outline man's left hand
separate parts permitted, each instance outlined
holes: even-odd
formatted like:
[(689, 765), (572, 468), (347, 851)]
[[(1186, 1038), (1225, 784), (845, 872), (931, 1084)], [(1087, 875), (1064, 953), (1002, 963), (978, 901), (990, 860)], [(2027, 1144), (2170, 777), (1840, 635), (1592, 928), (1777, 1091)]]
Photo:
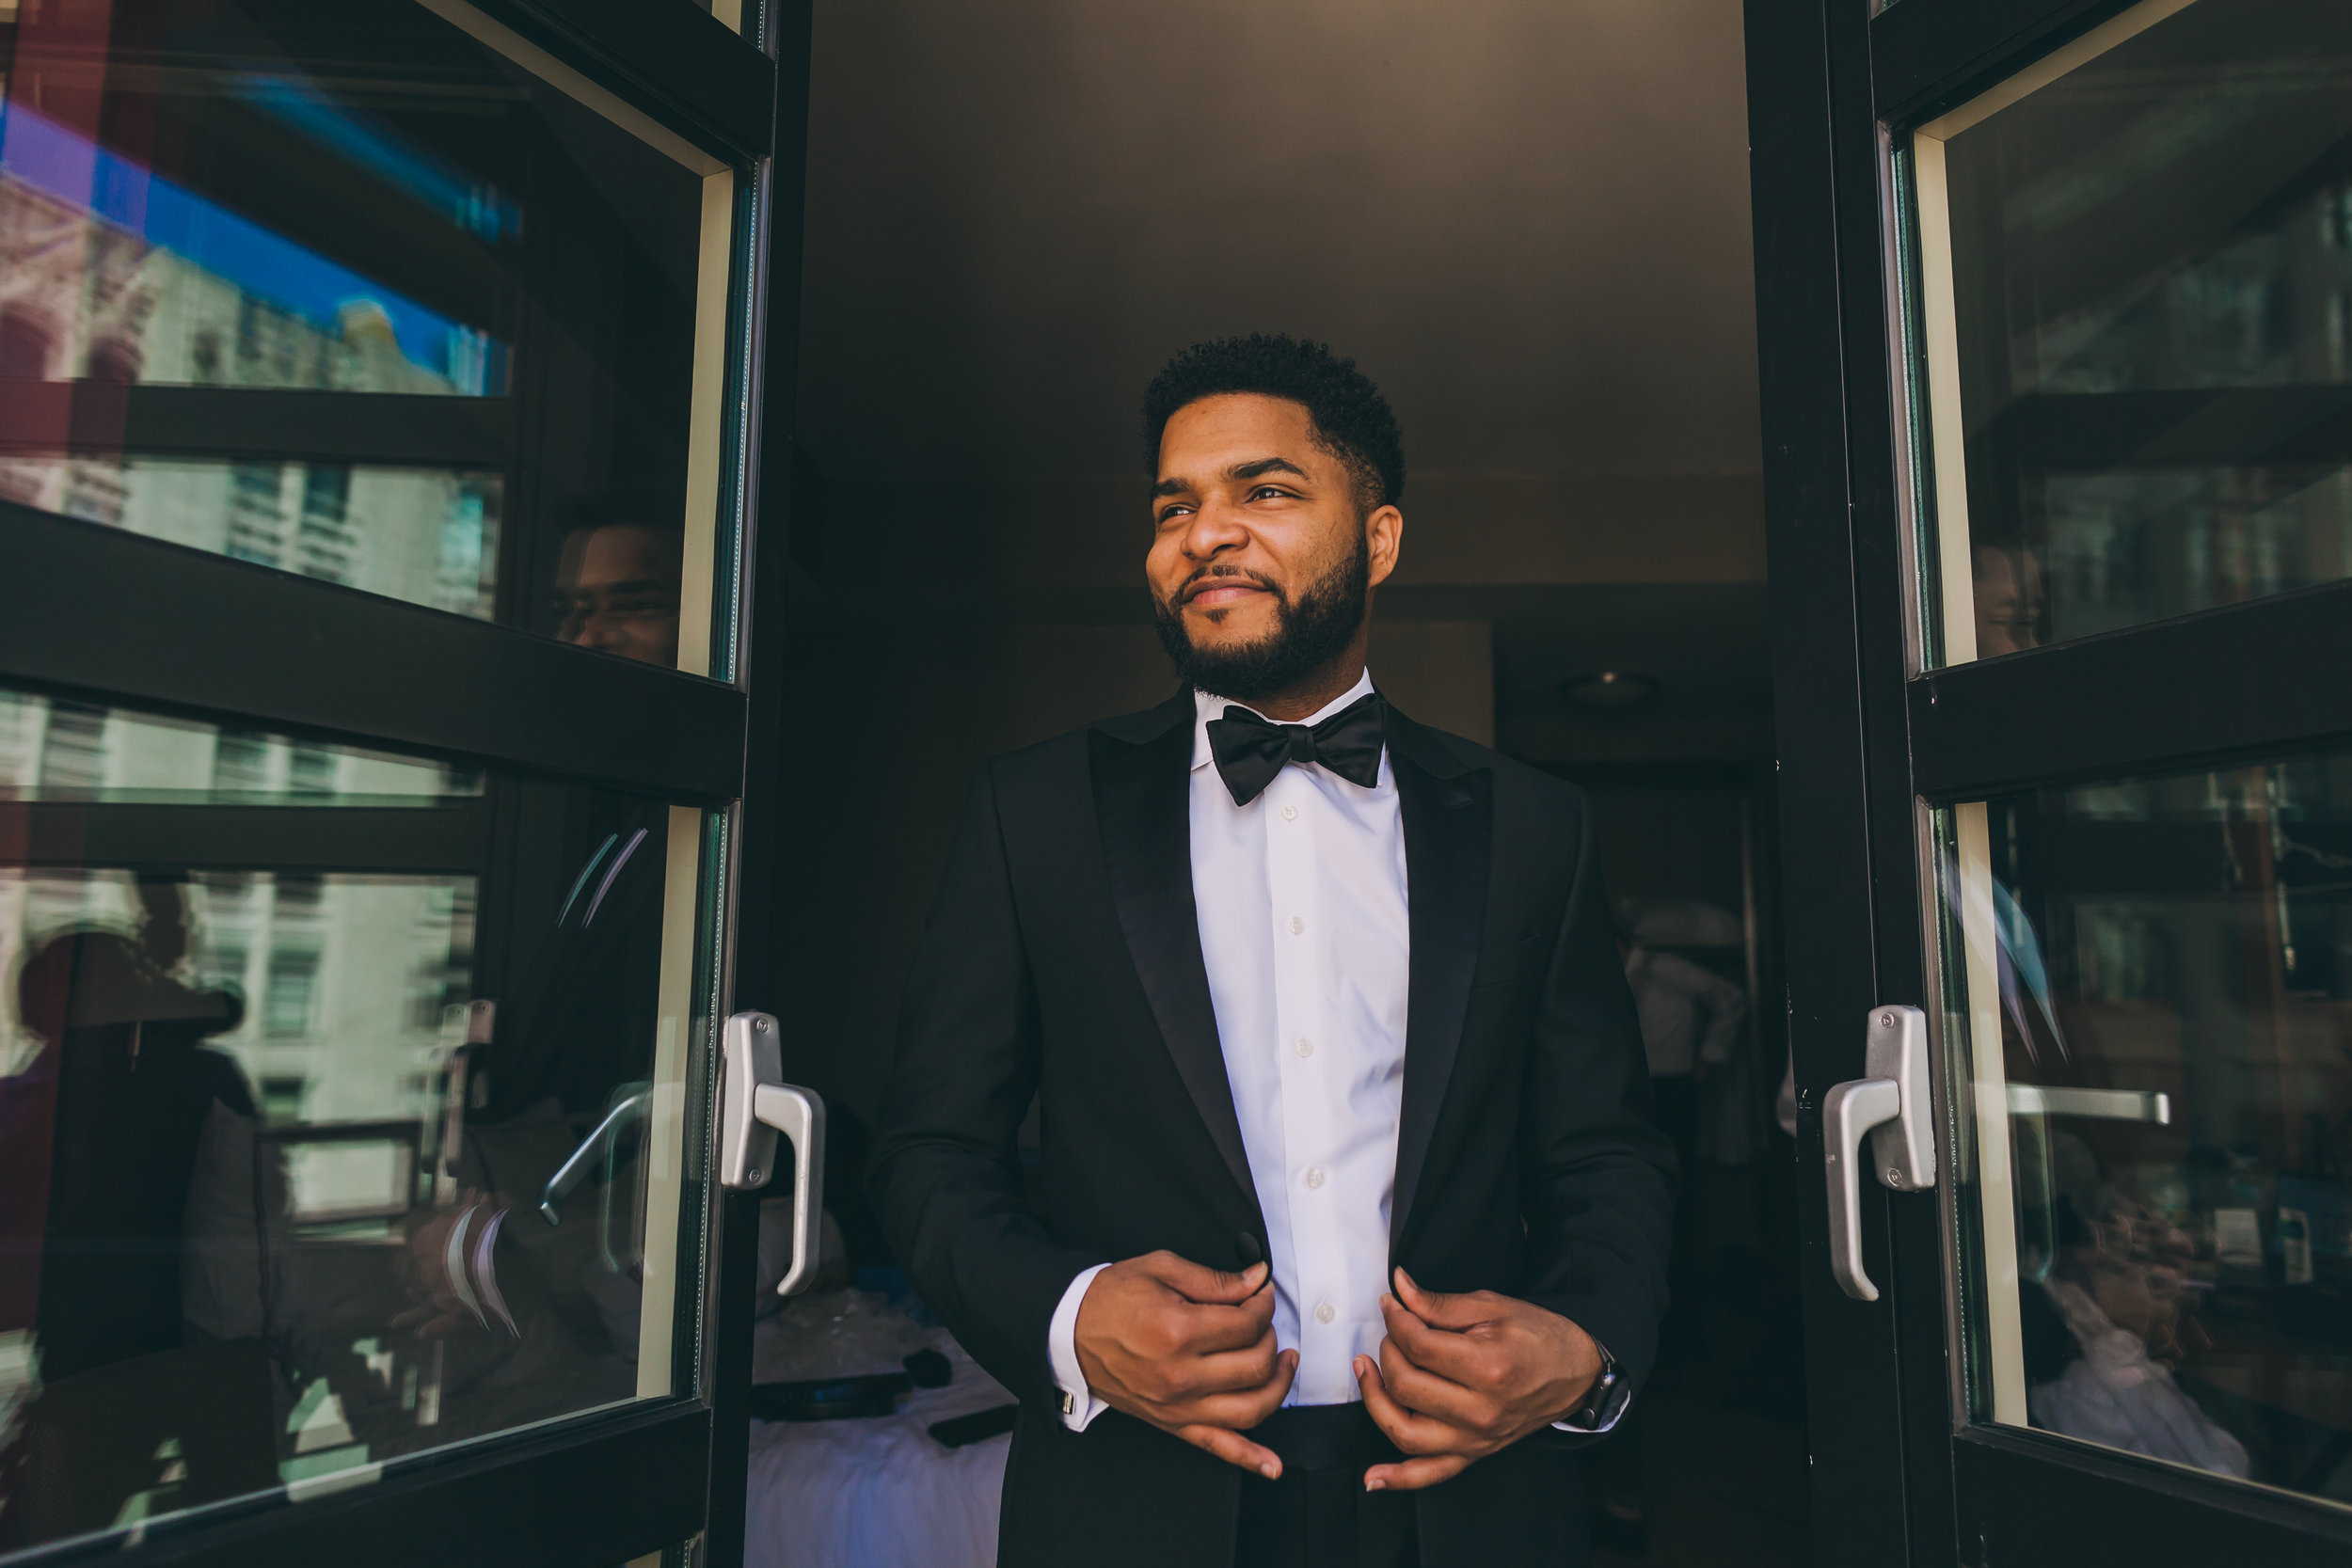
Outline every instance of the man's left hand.
[(1369, 1414), (1392, 1443), (1410, 1457), (1400, 1463), (1375, 1465), (1364, 1474), (1366, 1490), (1411, 1490), (1448, 1481), (1473, 1462), (1567, 1416), (1582, 1402), (1604, 1367), (1597, 1341), (1575, 1323), (1542, 1307), (1489, 1291), (1444, 1295), (1423, 1291), (1400, 1268), (1395, 1271), (1396, 1293), (1380, 1299), (1388, 1332), (1377, 1359), (1358, 1355), (1355, 1369)]

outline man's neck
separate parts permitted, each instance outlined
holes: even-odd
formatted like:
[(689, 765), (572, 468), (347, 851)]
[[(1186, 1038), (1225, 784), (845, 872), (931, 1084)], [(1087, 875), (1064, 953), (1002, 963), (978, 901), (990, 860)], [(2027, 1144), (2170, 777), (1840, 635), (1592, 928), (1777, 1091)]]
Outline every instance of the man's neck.
[(1366, 638), (1360, 632), (1343, 654), (1297, 683), (1250, 700), (1247, 705), (1276, 722), (1294, 723), (1307, 719), (1346, 693), (1359, 680), (1366, 668)]

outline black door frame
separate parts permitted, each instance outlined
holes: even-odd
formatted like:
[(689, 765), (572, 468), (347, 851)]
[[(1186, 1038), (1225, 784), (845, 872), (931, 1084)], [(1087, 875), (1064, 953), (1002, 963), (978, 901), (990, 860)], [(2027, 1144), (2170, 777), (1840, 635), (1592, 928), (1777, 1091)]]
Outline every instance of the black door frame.
[[(645, 793), (725, 812), (736, 914), (722, 942), (714, 1002), (773, 1006), (774, 837), (778, 639), (752, 640), (753, 624), (777, 616), (787, 484), (758, 488), (760, 459), (791, 427), (810, 13), (807, 0), (746, 0), (743, 35), (690, 0), (472, 0), (490, 23), (737, 170), (737, 236), (721, 560), (733, 556), (740, 595), (730, 681), (664, 671), (492, 625), (19, 507), (0, 503), (0, 681), (32, 690)], [(704, 1339), (689, 1391), (385, 1462), (379, 1474), (331, 1478), (152, 1520), (134, 1545), (116, 1532), (26, 1549), (9, 1564), (108, 1562), (227, 1568), (262, 1560), (469, 1568), (586, 1568), (661, 1551), (706, 1530), (701, 1561), (722, 1568), (740, 1563), (757, 1197), (721, 1194), (703, 1257)], [(255, 418), (286, 399), (239, 391), (147, 399), (181, 445), (258, 458), (387, 439), (358, 420)], [(447, 857), (449, 840), (480, 841), (482, 812), (459, 808), (386, 852), (406, 861)], [(396, 430), (399, 440), (472, 447), (498, 438), (500, 409), (467, 412), (446, 430)], [(144, 821), (101, 825), (143, 842), (158, 829)], [(762, 424), (761, 388), (771, 376), (777, 390)], [(338, 844), (306, 850), (331, 863)]]
[(1947, 1219), (1942, 1197), (1863, 1186), (1867, 1267), (1889, 1289), (1872, 1305), (1850, 1300), (1831, 1281), (1821, 1183), (1820, 1099), (1831, 1084), (1863, 1075), (1865, 1012), (1885, 1002), (1935, 1007), (1922, 856), (1927, 808), (2034, 784), (2297, 752), (2352, 737), (2352, 703), (2338, 684), (2279, 682), (2280, 668), (2344, 669), (2352, 658), (2352, 585), (2337, 585), (1927, 673), (1916, 673), (1908, 433), (1900, 421), (1901, 337), (1895, 313), (1893, 151), (1913, 127), (2125, 8), (2132, 0), (1899, 0), (1873, 17), (1867, 0), (1746, 0), (1748, 82), (1789, 1029), (1800, 1096), (1800, 1234), (1815, 1539), (1823, 1564), (2027, 1564), (2255, 1558), (2283, 1565), (2343, 1560), (2352, 1513), (2031, 1433), (1966, 1425), (1950, 1354)]

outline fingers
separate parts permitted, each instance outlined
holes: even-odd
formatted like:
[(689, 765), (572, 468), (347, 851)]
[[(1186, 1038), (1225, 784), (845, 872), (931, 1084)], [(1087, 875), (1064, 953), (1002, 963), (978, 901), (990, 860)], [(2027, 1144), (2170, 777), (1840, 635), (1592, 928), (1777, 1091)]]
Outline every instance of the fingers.
[(1175, 1429), (1176, 1435), (1219, 1459), (1269, 1480), (1278, 1479), (1281, 1472), (1281, 1461), (1273, 1452), (1232, 1431), (1210, 1425), (1188, 1425)]
[(433, 1307), (417, 1307), (395, 1315), (389, 1325), (396, 1331), (404, 1331), (420, 1339), (434, 1340), (453, 1338), (465, 1326), (464, 1320), (453, 1313), (444, 1312)]
[(1426, 1370), (1414, 1363), (1393, 1339), (1382, 1343), (1377, 1365), (1390, 1397), (1409, 1411), (1481, 1433), (1492, 1431), (1501, 1415), (1497, 1402), (1486, 1394)]
[(1369, 1357), (1358, 1356), (1355, 1366), (1367, 1408), (1376, 1424), (1394, 1445), (1411, 1456), (1401, 1462), (1375, 1465), (1365, 1471), (1364, 1483), (1367, 1491), (1421, 1489), (1453, 1478), (1468, 1466), (1473, 1456), (1448, 1450), (1447, 1445), (1459, 1441), (1459, 1435), (1442, 1424), (1402, 1408), (1388, 1393), (1380, 1370)]
[(1169, 1416), (1176, 1423), (1210, 1425), (1239, 1432), (1254, 1429), (1279, 1408), (1293, 1383), (1298, 1359), (1297, 1352), (1289, 1350), (1277, 1358), (1273, 1375), (1255, 1386), (1217, 1392), (1170, 1402)]
[(1463, 1434), (1445, 1423), (1404, 1407), (1391, 1395), (1377, 1365), (1369, 1357), (1359, 1355), (1354, 1366), (1368, 1414), (1390, 1441), (1408, 1455), (1426, 1455), (1445, 1452), (1460, 1444)]
[(1423, 1291), (1401, 1266), (1393, 1271), (1397, 1298), (1424, 1323), (1442, 1329), (1462, 1330), (1493, 1320), (1499, 1301), (1491, 1292), (1444, 1293)]
[(1266, 1290), (1237, 1306), (1200, 1305), (1181, 1301), (1168, 1301), (1163, 1308), (1172, 1336), (1166, 1349), (1170, 1355), (1200, 1355), (1249, 1349), (1270, 1338), (1275, 1293)]
[(1422, 1489), (1451, 1479), (1468, 1467), (1471, 1461), (1462, 1455), (1447, 1454), (1409, 1459), (1400, 1463), (1376, 1465), (1367, 1470), (1364, 1480), (1366, 1491)]
[(1297, 1351), (1282, 1352), (1277, 1358), (1274, 1376), (1261, 1387), (1247, 1393), (1227, 1394), (1197, 1402), (1193, 1419), (1174, 1428), (1175, 1434), (1221, 1459), (1272, 1481), (1281, 1473), (1280, 1458), (1241, 1433), (1256, 1427), (1278, 1409), (1290, 1389), (1298, 1361)]
[(1208, 1305), (1238, 1306), (1258, 1291), (1266, 1282), (1269, 1268), (1264, 1263), (1254, 1264), (1238, 1274), (1230, 1274), (1190, 1261), (1169, 1251), (1152, 1253), (1138, 1260), (1143, 1271), (1194, 1303)]
[[(1202, 1396), (1230, 1392), (1254, 1391), (1268, 1386), (1281, 1374), (1284, 1356), (1277, 1352), (1273, 1336), (1269, 1333), (1249, 1348), (1209, 1354), (1178, 1364), (1169, 1370), (1180, 1373), (1191, 1386), (1189, 1392)], [(1295, 1365), (1296, 1353), (1290, 1353), (1291, 1363)]]
[(1419, 1367), (1457, 1383), (1477, 1386), (1490, 1373), (1491, 1348), (1459, 1332), (1430, 1326), (1395, 1297), (1382, 1296), (1380, 1306), (1390, 1338)]

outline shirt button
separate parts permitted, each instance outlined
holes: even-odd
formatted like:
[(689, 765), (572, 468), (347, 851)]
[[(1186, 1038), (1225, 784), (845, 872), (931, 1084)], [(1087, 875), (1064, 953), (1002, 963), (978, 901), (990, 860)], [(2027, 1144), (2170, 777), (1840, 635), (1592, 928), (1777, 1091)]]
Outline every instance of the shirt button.
[(1320, 1323), (1327, 1324), (1334, 1321), (1336, 1314), (1334, 1307), (1327, 1300), (1318, 1304), (1314, 1309), (1314, 1316)]
[(1281, 809), (1281, 816), (1285, 821), (1295, 821), (1298, 816), (1295, 805), (1284, 805)]
[(1288, 930), (1295, 936), (1302, 934), (1306, 926), (1302, 917), (1295, 915), (1288, 920)]
[(1302, 1059), (1311, 1057), (1314, 1050), (1313, 1042), (1310, 1038), (1302, 1037), (1295, 1041), (1294, 1049), (1296, 1055)]
[(1321, 1167), (1310, 1167), (1305, 1174), (1306, 1184), (1311, 1189), (1319, 1189), (1325, 1184), (1326, 1175)]

